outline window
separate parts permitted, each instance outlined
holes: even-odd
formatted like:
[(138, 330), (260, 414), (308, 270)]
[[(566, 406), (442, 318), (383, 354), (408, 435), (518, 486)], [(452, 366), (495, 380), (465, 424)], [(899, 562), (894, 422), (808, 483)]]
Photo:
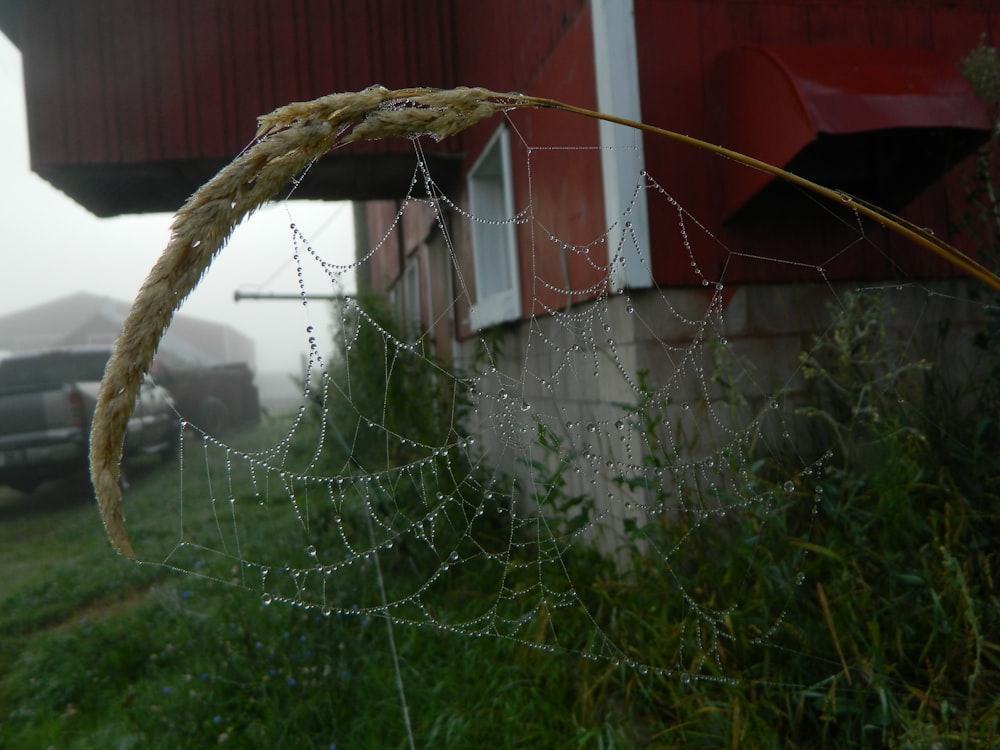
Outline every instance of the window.
[(420, 278), (420, 271), (419, 254), (414, 254), (405, 267), (403, 278), (403, 315), (403, 319), (407, 332), (412, 335), (418, 335), (422, 326)]
[(470, 324), (474, 330), (520, 318), (520, 299), (512, 179), (511, 173), (509, 132), (502, 126), (494, 134), (470, 171), (468, 179), (468, 187), (470, 211), (473, 217), (471, 228), (477, 301), (470, 311)]

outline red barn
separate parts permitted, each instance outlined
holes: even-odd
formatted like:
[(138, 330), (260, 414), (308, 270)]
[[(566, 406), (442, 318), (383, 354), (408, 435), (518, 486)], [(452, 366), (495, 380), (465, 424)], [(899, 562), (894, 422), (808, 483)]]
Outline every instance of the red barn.
[[(474, 3), (455, 0), (309, 0), (0, 0), (0, 26), (23, 53), (32, 165), (37, 172), (98, 215), (170, 210), (250, 141), (256, 116), (290, 101), (368, 87), (475, 85), (545, 96), (643, 121), (735, 148), (885, 206), (948, 238), (961, 207), (942, 177), (988, 137), (992, 124), (956, 68), (963, 54), (1000, 33), (1000, 7), (989, 0), (620, 0), (485, 0)], [(518, 111), (442, 142), (421, 145), (437, 184), (461, 206), (438, 222), (425, 203), (410, 202), (387, 240), (364, 267), (369, 285), (394, 294), (404, 315), (444, 354), (465, 358), (474, 331), (505, 322), (512, 337), (527, 335), (515, 324), (592, 300), (611, 289), (626, 290), (638, 305), (643, 289), (669, 290), (678, 306), (706, 306), (702, 284), (725, 275), (727, 304), (742, 309), (727, 332), (771, 361), (776, 350), (797, 351), (820, 304), (814, 286), (779, 286), (794, 281), (848, 281), (951, 276), (945, 265), (872, 229), (867, 237), (880, 252), (838, 254), (846, 235), (816, 230), (816, 205), (763, 175), (671, 141), (554, 111)], [(413, 145), (403, 140), (337, 149), (313, 169), (294, 197), (355, 200), (364, 250), (386, 234), (407, 197), (416, 161)], [(714, 233), (695, 261), (688, 255), (675, 210), (654, 189), (636, 190), (642, 168)], [(635, 367), (655, 370), (663, 364), (643, 342), (688, 334), (644, 331), (626, 320), (617, 331), (619, 342), (636, 344)], [(491, 233), (462, 213), (507, 220), (529, 203), (533, 221), (507, 222)], [(627, 395), (604, 385), (577, 400), (605, 403)], [(764, 237), (771, 264), (724, 249), (760, 247)], [(620, 258), (607, 267), (623, 229), (626, 212), (629, 223)], [(534, 369), (520, 353), (509, 366)]]
[[(249, 142), (255, 116), (287, 102), (370, 85), (480, 85), (547, 96), (643, 120), (758, 155), (894, 209), (912, 203), (908, 214), (919, 224), (947, 232), (954, 210), (937, 178), (980, 140), (990, 125), (959, 77), (954, 64), (997, 26), (997, 11), (989, 0), (888, 2), (881, 0), (838, 2), (770, 0), (576, 0), (467, 3), (437, 0), (413, 4), (401, 0), (284, 2), (279, 0), (98, 0), (85, 4), (64, 0), (1, 0), (0, 27), (23, 51), (33, 169), (98, 215), (175, 210), (189, 193)], [(646, 135), (641, 141), (570, 116), (545, 112), (514, 115), (513, 122), (532, 146), (596, 146), (635, 139), (651, 175), (684, 175), (670, 187), (682, 204), (710, 223), (729, 217), (722, 239), (727, 244), (758, 232), (795, 237), (796, 223), (779, 186), (695, 150)], [(533, 196), (540, 211), (552, 215), (553, 234), (571, 239), (596, 237), (630, 198), (633, 178), (596, 152), (560, 163), (557, 181), (539, 180), (549, 157), (537, 151)], [(325, 159), (295, 195), (305, 198), (400, 200), (407, 193), (414, 151), (406, 141), (359, 145)], [(440, 144), (424, 144), (439, 182), (461, 189), (492, 135), (491, 124)], [(691, 284), (701, 280), (675, 253), (657, 252), (624, 283)], [(644, 222), (640, 205), (633, 224), (656, 244), (674, 234), (666, 212), (655, 212)], [(729, 282), (782, 280), (749, 267), (728, 269)], [(527, 179), (517, 162), (510, 176), (514, 206), (523, 205)], [(878, 278), (885, 268), (834, 268), (837, 276)], [(568, 270), (575, 286), (587, 287), (594, 280), (582, 262)], [(940, 273), (938, 264), (908, 258), (908, 272)], [(561, 301), (522, 299), (521, 317)], [(401, 276), (402, 269), (375, 266), (382, 282)], [(531, 284), (523, 254), (517, 258), (521, 285)]]

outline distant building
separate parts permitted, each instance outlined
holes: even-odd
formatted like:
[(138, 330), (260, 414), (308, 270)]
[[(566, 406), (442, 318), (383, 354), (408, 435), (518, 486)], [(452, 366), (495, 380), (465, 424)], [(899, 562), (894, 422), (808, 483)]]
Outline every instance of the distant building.
[[(125, 302), (85, 292), (79, 292), (0, 317), (0, 351), (15, 352), (78, 345), (110, 345), (120, 330), (131, 305)], [(255, 344), (251, 339), (229, 326), (180, 314), (175, 316), (159, 349), (158, 358), (165, 363), (177, 367), (207, 366), (240, 362), (256, 370)]]

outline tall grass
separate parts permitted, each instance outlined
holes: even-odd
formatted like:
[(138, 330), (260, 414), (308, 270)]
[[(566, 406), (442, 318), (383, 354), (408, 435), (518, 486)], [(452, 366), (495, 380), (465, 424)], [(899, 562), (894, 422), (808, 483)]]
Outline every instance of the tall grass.
[[(700, 537), (669, 560), (708, 609), (726, 610), (736, 585), (750, 606), (731, 612), (717, 650), (685, 649), (695, 680), (572, 655), (585, 650), (598, 625), (635, 664), (662, 664), (664, 653), (700, 625), (686, 606), (676, 606), (676, 581), (655, 550), (692, 531), (683, 517), (635, 530), (636, 537), (658, 542), (631, 547), (631, 574), (583, 543), (562, 558), (586, 608), (560, 613), (559, 642), (540, 620), (531, 646), (503, 638), (460, 635), (424, 626), (396, 628), (397, 664), (392, 661), (377, 606), (366, 615), (325, 616), (317, 610), (262, 604), (259, 591), (242, 588), (239, 579), (216, 581), (107, 557), (102, 531), (83, 505), (39, 521), (30, 539), (25, 527), (5, 540), (5, 549), (33, 550), (32, 575), (3, 587), (4, 625), (0, 651), (0, 745), (12, 747), (182, 747), (222, 744), (239, 747), (399, 747), (407, 742), (394, 675), (404, 682), (416, 746), (561, 748), (706, 747), (856, 747), (887, 748), (990, 747), (1000, 742), (1000, 594), (996, 587), (1000, 461), (971, 420), (943, 419), (933, 406), (935, 370), (900, 358), (881, 328), (877, 301), (866, 297), (840, 308), (835, 324), (802, 361), (817, 390), (810, 418), (845, 448), (818, 481), (819, 499), (757, 508)], [(135, 478), (129, 500), (137, 540), (166, 548), (177, 541), (176, 467), (151, 466)], [(467, 564), (434, 591), (437, 620), (466, 617), (475, 591), (496, 590), (490, 567)], [(379, 603), (371, 565), (345, 568), (336, 580), (336, 604), (348, 612)], [(245, 544), (273, 556), (301, 553), (301, 535), (279, 535), (266, 523), (246, 525)], [(355, 417), (338, 416), (343, 433), (368, 406), (384, 405), (393, 383), (374, 377), (354, 380)], [(409, 565), (402, 555), (386, 562), (391, 596), (426, 581), (427, 567)], [(396, 415), (426, 429), (429, 442), (441, 439), (432, 399), (406, 402), (413, 413)], [(386, 456), (384, 439), (357, 439), (350, 446), (359, 459), (386, 465), (407, 456)], [(379, 334), (364, 360), (378, 372), (394, 354)], [(189, 527), (214, 525), (209, 503), (185, 507)], [(757, 462), (756, 489), (788, 496), (767, 477), (784, 474)], [(185, 472), (185, 493), (197, 498), (210, 492), (200, 470)], [(398, 513), (421, 501), (417, 488), (400, 487)], [(253, 487), (235, 474), (234, 496), (252, 506)], [(581, 499), (559, 496), (556, 481), (548, 500), (579, 511)], [(364, 503), (348, 522), (363, 535)], [(373, 304), (368, 315), (385, 321), (385, 309)], [(317, 401), (314, 419), (329, 418)], [(559, 654), (537, 648), (560, 645)]]

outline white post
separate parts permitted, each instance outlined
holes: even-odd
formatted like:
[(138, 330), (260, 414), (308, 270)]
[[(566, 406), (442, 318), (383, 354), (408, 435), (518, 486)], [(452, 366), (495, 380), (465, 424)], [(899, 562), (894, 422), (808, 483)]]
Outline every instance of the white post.
[[(600, 133), (606, 226), (612, 229), (607, 237), (610, 258), (621, 244), (623, 260), (613, 265), (611, 280), (613, 289), (652, 287), (647, 200), (644, 190), (640, 190), (633, 203), (632, 198), (641, 179), (640, 173), (645, 164), (642, 135), (639, 131), (601, 121)], [(592, 21), (598, 109), (603, 112), (641, 122), (641, 112), (634, 7), (633, 0), (591, 0)], [(627, 214), (623, 213), (630, 204), (632, 210)]]

